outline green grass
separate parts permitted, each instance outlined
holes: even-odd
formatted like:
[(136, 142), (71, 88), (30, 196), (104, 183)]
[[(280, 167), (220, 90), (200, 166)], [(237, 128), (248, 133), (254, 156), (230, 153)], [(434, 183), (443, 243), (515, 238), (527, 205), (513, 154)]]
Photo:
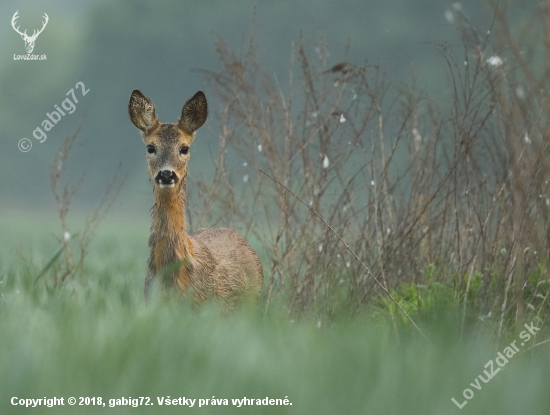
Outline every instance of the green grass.
[[(311, 316), (293, 322), (280, 304), (267, 315), (247, 309), (225, 318), (213, 304), (197, 311), (174, 299), (144, 303), (142, 293), (145, 268), (147, 225), (136, 227), (130, 223), (105, 224), (93, 245), (83, 274), (55, 289), (48, 285), (48, 274), (35, 286), (34, 277), (58, 246), (51, 232), (55, 229), (33, 223), (17, 221), (0, 225), (0, 414), (89, 414), (240, 413), (341, 414), (519, 414), (547, 414), (550, 406), (549, 383), (550, 345), (541, 345), (527, 352), (515, 355), (499, 373), (479, 391), (469, 385), (507, 344), (496, 344), (490, 321), (482, 332), (468, 329), (461, 339), (459, 313), (447, 310), (432, 318), (420, 322), (429, 340), (425, 341), (405, 323), (399, 322), (397, 332), (390, 319), (367, 313), (320, 324)], [(106, 407), (76, 406), (24, 408), (10, 405), (11, 398), (55, 397), (102, 397)], [(233, 407), (231, 398), (289, 398), (292, 406)], [(130, 406), (109, 407), (109, 399), (151, 397), (154, 406), (134, 408)], [(157, 397), (197, 399), (194, 408), (158, 406)], [(461, 394), (465, 388), (473, 389), (475, 396), (460, 411), (450, 400), (465, 401)], [(229, 406), (198, 406), (198, 399), (212, 399), (228, 399)], [(540, 336), (526, 344), (521, 350), (546, 339), (548, 331), (542, 328)], [(507, 342), (518, 339), (520, 326), (507, 332)], [(23, 256), (32, 257), (35, 267), (17, 257), (17, 245)]]

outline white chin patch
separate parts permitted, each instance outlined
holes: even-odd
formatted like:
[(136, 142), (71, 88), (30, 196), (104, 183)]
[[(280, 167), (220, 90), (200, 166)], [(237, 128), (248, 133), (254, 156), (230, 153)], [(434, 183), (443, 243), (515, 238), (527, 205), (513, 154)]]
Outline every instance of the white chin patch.
[(164, 189), (167, 188), (171, 188), (175, 187), (175, 183), (167, 184), (165, 184), (159, 183), (160, 188)]

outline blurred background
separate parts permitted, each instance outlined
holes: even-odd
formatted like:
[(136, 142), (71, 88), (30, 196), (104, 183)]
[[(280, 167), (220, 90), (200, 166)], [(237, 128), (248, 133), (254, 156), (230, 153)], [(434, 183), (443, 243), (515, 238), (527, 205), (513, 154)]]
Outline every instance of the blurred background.
[[(85, 172), (72, 208), (85, 211), (100, 198), (119, 161), (123, 162), (122, 171), (127, 177), (125, 186), (113, 209), (144, 218), (153, 199), (148, 181), (143, 146), (138, 132), (128, 120), (127, 103), (132, 89), (139, 89), (154, 101), (161, 122), (175, 122), (186, 99), (200, 89), (205, 91), (210, 103), (210, 118), (199, 134), (194, 146), (190, 170), (190, 177), (209, 179), (213, 174), (214, 166), (211, 155), (216, 153), (219, 133), (217, 117), (220, 107), (211, 88), (198, 70), (218, 71), (222, 66), (216, 55), (215, 42), (221, 38), (237, 53), (245, 54), (250, 31), (255, 30), (260, 63), (277, 81), (284, 92), (288, 84), (291, 52), (302, 40), (308, 52), (313, 54), (319, 41), (324, 38), (329, 48), (328, 66), (347, 60), (360, 64), (378, 65), (394, 86), (415, 83), (435, 97), (444, 97), (447, 89), (443, 59), (434, 44), (442, 42), (459, 43), (452, 25), (452, 11), (461, 10), (479, 27), (489, 27), (492, 15), (486, 4), (471, 0), (460, 2), (420, 0), (320, 1), (252, 1), (248, 0), (195, 2), (130, 0), (93, 2), (54, 0), (37, 6), (36, 2), (21, 0), (1, 3), (0, 48), (0, 137), (3, 147), (0, 157), (0, 209), (4, 212), (34, 211), (55, 213), (50, 188), (50, 164), (64, 137), (81, 126), (79, 137), (68, 162), (68, 170), (76, 181)], [(80, 99), (74, 112), (65, 116), (48, 132), (46, 141), (41, 143), (33, 137), (33, 132), (79, 81), (91, 92), (82, 98), (79, 86), (75, 91)], [(29, 33), (41, 27), (44, 12), (48, 14), (49, 22), (36, 41), (34, 54), (46, 54), (47, 61), (25, 61), (13, 59), (14, 54), (25, 54), (24, 43), (9, 23), (17, 9), (19, 13), (17, 24)], [(27, 153), (20, 152), (17, 145), (21, 138), (30, 138), (33, 148)]]

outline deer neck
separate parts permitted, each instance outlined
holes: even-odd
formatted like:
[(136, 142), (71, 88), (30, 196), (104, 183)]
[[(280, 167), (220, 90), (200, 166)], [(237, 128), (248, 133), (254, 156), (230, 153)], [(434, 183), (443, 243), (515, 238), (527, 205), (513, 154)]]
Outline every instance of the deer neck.
[[(151, 235), (149, 239), (149, 245), (151, 252), (150, 264), (153, 268), (154, 274), (159, 275), (168, 267), (175, 265), (176, 269), (171, 276), (165, 276), (172, 282), (176, 282), (184, 289), (188, 287), (189, 271), (191, 267), (194, 252), (192, 243), (186, 231), (185, 207), (186, 203), (186, 183), (184, 178), (173, 192), (155, 188), (155, 202), (152, 208), (152, 218)], [(181, 266), (177, 267), (179, 261)]]

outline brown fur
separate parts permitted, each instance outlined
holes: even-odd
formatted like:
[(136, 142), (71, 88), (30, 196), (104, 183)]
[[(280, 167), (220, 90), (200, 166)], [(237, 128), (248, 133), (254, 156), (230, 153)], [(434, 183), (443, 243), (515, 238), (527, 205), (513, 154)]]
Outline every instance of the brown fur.
[[(192, 235), (187, 235), (185, 214), (187, 165), (190, 151), (185, 151), (193, 142), (196, 130), (204, 124), (207, 116), (207, 100), (201, 91), (185, 103), (177, 124), (163, 124), (158, 121), (153, 103), (136, 89), (131, 96), (129, 104), (129, 113), (132, 123), (142, 131), (143, 140), (148, 148), (147, 157), (149, 174), (154, 184), (155, 203), (152, 208), (152, 222), (149, 243), (150, 253), (145, 288), (146, 295), (154, 281), (158, 281), (163, 288), (174, 288), (181, 293), (192, 292), (195, 303), (201, 303), (211, 298), (219, 298), (229, 310), (234, 309), (243, 299), (256, 300), (263, 284), (263, 269), (256, 252), (234, 231), (228, 228), (210, 229), (200, 229)], [(152, 147), (155, 153), (149, 153)]]

